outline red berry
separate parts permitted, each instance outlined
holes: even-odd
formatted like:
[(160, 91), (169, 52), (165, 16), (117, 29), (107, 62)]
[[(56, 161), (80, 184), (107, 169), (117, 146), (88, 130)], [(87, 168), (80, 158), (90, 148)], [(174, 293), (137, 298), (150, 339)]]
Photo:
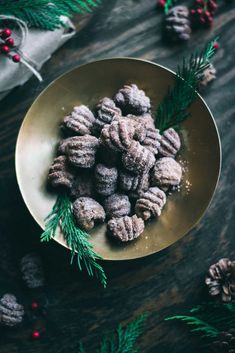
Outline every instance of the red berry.
[(6, 44), (11, 47), (15, 46), (14, 45), (14, 39), (13, 38), (9, 38), (6, 40)]
[(195, 2), (200, 5), (204, 5), (204, 1), (202, 0), (196, 0)]
[(16, 63), (20, 62), (21, 60), (21, 59), (20, 55), (16, 54), (12, 56), (12, 61)]
[(215, 42), (213, 46), (213, 48), (217, 50), (218, 48), (219, 50), (219, 46), (220, 47), (218, 42)]
[(214, 1), (209, 1), (208, 6), (209, 4), (209, 8), (213, 11), (217, 10), (218, 6)]
[(31, 309), (34, 310), (38, 309), (39, 305), (37, 302), (32, 302), (31, 305)]
[(192, 8), (191, 13), (193, 16), (196, 12), (196, 10), (194, 9), (193, 10)]
[(210, 16), (211, 18), (211, 13), (207, 10), (205, 12), (205, 16), (209, 18)]
[(200, 16), (199, 21), (201, 24), (205, 24), (206, 21), (204, 17), (202, 16)]
[(5, 28), (1, 33), (1, 37), (3, 38), (7, 38), (11, 36), (12, 32), (9, 28)]
[(39, 331), (37, 330), (35, 330), (33, 331), (31, 337), (32, 335), (32, 339), (36, 340), (40, 338), (40, 336), (41, 336)]
[(158, 5), (159, 8), (164, 8), (166, 1), (167, 0), (159, 0), (157, 5)]
[(203, 11), (200, 7), (198, 10), (197, 8), (197, 13), (200, 14), (202, 14)]
[(5, 54), (7, 54), (11, 51), (10, 50), (9, 46), (5, 45), (4, 44), (1, 48), (1, 52)]

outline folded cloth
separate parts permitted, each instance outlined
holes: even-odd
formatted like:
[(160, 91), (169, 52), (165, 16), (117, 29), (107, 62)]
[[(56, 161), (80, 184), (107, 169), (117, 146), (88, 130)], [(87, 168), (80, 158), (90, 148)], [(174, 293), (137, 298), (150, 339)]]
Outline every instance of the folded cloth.
[[(60, 17), (64, 23), (64, 26), (58, 29), (51, 31), (30, 28), (26, 33), (22, 34), (22, 28), (17, 27), (13, 30), (12, 37), (20, 39), (24, 34), (24, 39), (19, 47), (19, 53), (23, 58), (22, 62), (14, 63), (9, 57), (4, 54), (0, 55), (0, 100), (9, 93), (12, 89), (25, 83), (32, 76), (34, 71), (36, 72), (40, 70), (44, 63), (50, 58), (52, 54), (75, 34), (75, 27), (68, 17)], [(25, 66), (24, 62), (30, 64)], [(14, 19), (10, 19), (10, 21), (14, 21)], [(1, 24), (3, 22), (1, 17)]]

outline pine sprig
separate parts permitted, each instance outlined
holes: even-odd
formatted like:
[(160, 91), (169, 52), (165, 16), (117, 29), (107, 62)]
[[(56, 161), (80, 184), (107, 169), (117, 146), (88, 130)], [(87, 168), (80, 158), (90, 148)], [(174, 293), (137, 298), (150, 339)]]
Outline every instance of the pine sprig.
[[(95, 353), (136, 353), (139, 351), (136, 347), (136, 342), (139, 337), (143, 332), (144, 324), (148, 316), (146, 313), (141, 315), (136, 319), (124, 327), (121, 325), (119, 325), (116, 331), (111, 333), (107, 336), (105, 336), (101, 342), (100, 347)], [(86, 352), (82, 344), (80, 342), (80, 348), (78, 353), (86, 353)]]
[(192, 332), (202, 332), (203, 334), (202, 338), (203, 337), (208, 337), (212, 338), (217, 337), (220, 332), (220, 331), (216, 329), (216, 328), (204, 321), (196, 317), (192, 316), (188, 316), (178, 315), (179, 316), (174, 316), (166, 318), (165, 321), (176, 320), (182, 320), (180, 321), (186, 322), (186, 324), (194, 326), (195, 327), (190, 330)]
[(90, 242), (90, 236), (89, 234), (77, 227), (72, 211), (72, 206), (70, 201), (67, 195), (63, 194), (58, 196), (57, 200), (51, 212), (46, 219), (45, 227), (45, 231), (41, 234), (41, 241), (48, 241), (55, 237), (57, 227), (61, 226), (60, 227), (67, 245), (71, 250), (71, 264), (76, 256), (79, 269), (82, 270), (84, 265), (90, 277), (91, 276), (96, 276), (105, 288), (107, 284), (107, 279), (104, 271), (100, 264), (98, 264), (96, 260), (103, 259), (98, 255), (96, 254)]
[(29, 26), (49, 30), (54, 30), (64, 25), (63, 21), (61, 20), (60, 16), (64, 16), (71, 17), (73, 13), (78, 13), (83, 14), (91, 12), (101, 3), (101, 0), (33, 0), (24, 0), (10, 1), (0, 0), (0, 14), (14, 16), (26, 22)]
[(178, 0), (166, 0), (164, 7), (164, 11), (166, 15), (170, 9), (177, 1)]
[(188, 118), (190, 114), (187, 110), (191, 105), (197, 96), (197, 90), (199, 74), (209, 66), (211, 58), (213, 57), (216, 51), (214, 45), (217, 40), (217, 37), (207, 45), (204, 50), (192, 54), (187, 60), (184, 57), (181, 66), (178, 66), (174, 86), (168, 90), (167, 94), (159, 106), (156, 112), (155, 121), (156, 127), (162, 132), (170, 127), (177, 127), (181, 123)]

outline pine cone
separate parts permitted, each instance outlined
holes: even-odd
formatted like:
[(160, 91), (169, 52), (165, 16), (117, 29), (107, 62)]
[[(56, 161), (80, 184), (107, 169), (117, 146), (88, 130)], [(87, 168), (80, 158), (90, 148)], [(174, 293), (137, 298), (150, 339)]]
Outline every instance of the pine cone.
[(158, 148), (160, 154), (164, 157), (170, 157), (174, 158), (174, 157), (177, 153), (179, 150), (181, 146), (181, 143), (180, 138), (178, 134), (173, 128), (168, 128), (170, 129), (165, 130), (163, 134), (160, 139), (160, 145)]
[(198, 76), (198, 84), (199, 90), (202, 90), (206, 88), (206, 86), (214, 80), (216, 79), (216, 70), (212, 63), (209, 63), (208, 67), (201, 73)]
[(68, 165), (66, 156), (60, 156), (55, 158), (52, 165), (49, 170), (48, 179), (49, 183), (54, 187), (64, 187), (71, 188), (74, 179), (74, 175), (70, 166)]
[(134, 129), (133, 125), (132, 125), (127, 122), (129, 121), (124, 118), (121, 119), (113, 121), (110, 125), (104, 125), (106, 126), (102, 129), (100, 138), (102, 143), (109, 148), (116, 151), (124, 151), (128, 149), (130, 145), (134, 135)]
[(130, 214), (131, 209), (131, 205), (128, 196), (123, 194), (116, 193), (106, 198), (104, 202), (104, 207), (106, 214), (108, 218), (116, 218), (125, 216)]
[(0, 300), (0, 323), (3, 325), (11, 327), (21, 323), (23, 319), (24, 314), (24, 310), (23, 306), (17, 303), (17, 300), (15, 296), (11, 294), (5, 294)]
[(88, 231), (94, 227), (96, 222), (104, 222), (105, 218), (105, 212), (103, 208), (98, 202), (93, 199), (89, 197), (79, 197), (73, 204), (73, 212), (78, 225), (85, 230)]
[(141, 194), (140, 198), (136, 201), (135, 211), (138, 217), (140, 217), (145, 221), (152, 217), (156, 217), (161, 215), (161, 213), (162, 209), (166, 202), (166, 196), (164, 192), (157, 187), (153, 187), (148, 189), (149, 190)]
[(182, 169), (179, 163), (174, 160), (173, 158), (168, 157), (164, 157), (157, 160), (157, 161), (152, 171), (151, 176), (151, 185), (154, 186), (174, 186), (179, 184), (181, 180), (182, 176)]
[(124, 87), (119, 90), (119, 91), (114, 98), (114, 100), (117, 106), (121, 109), (123, 114), (126, 115), (128, 114), (141, 115), (150, 111), (151, 106), (149, 97), (146, 96), (144, 91), (139, 89), (136, 84), (133, 84), (129, 85), (124, 85)]
[(100, 194), (106, 196), (108, 196), (112, 194), (116, 191), (117, 187), (118, 172), (116, 168), (114, 167), (108, 167), (102, 164), (98, 164), (95, 169), (95, 179), (96, 191)]
[(142, 191), (146, 191), (149, 187), (149, 175), (148, 173), (140, 174), (137, 175), (127, 171), (121, 171), (119, 177), (120, 189), (126, 191), (134, 193), (136, 192), (137, 194)]
[(231, 261), (226, 258), (221, 258), (218, 263), (214, 264), (210, 267), (206, 276), (205, 282), (209, 289), (209, 294), (212, 296), (216, 296), (220, 295), (223, 302), (227, 302), (231, 301), (235, 296), (235, 261)]
[(66, 150), (67, 150), (67, 154), (69, 162), (76, 167), (85, 168), (91, 168), (95, 163), (95, 156), (99, 145), (99, 141), (96, 137), (88, 135), (83, 135), (85, 136), (78, 136), (68, 143)]
[(93, 175), (91, 170), (80, 170), (72, 185), (70, 193), (71, 198), (75, 200), (80, 197), (84, 196), (93, 197), (95, 194), (94, 180)]
[(168, 38), (174, 41), (175, 40), (180, 40), (184, 41), (190, 39), (191, 31), (189, 16), (189, 11), (187, 7), (183, 6), (176, 6), (172, 8), (171, 8), (166, 15), (165, 20), (165, 32)]
[(140, 235), (144, 230), (144, 222), (141, 218), (137, 218), (136, 214), (132, 217), (126, 216), (119, 218), (114, 218), (109, 221), (107, 225), (108, 229), (110, 233), (113, 237), (118, 239), (123, 242), (134, 240), (134, 239), (139, 237)]
[(235, 329), (231, 329), (226, 332), (221, 332), (217, 340), (212, 343), (212, 349), (213, 353), (235, 353)]
[(155, 162), (155, 159), (154, 154), (145, 147), (141, 145), (138, 141), (133, 140), (128, 150), (123, 154), (122, 158), (123, 164), (127, 170), (137, 173), (148, 173), (151, 168), (152, 168)]
[(44, 285), (44, 276), (42, 264), (41, 259), (37, 254), (31, 253), (26, 255), (22, 258), (20, 263), (22, 275), (23, 280), (25, 281), (27, 286), (31, 289), (41, 287)]
[(70, 115), (65, 117), (63, 121), (63, 127), (71, 133), (75, 134), (76, 135), (84, 135), (88, 134), (88, 135), (92, 133), (95, 120), (95, 118), (93, 114), (88, 107), (84, 105), (79, 105), (81, 106), (75, 106), (72, 111)]
[(95, 123), (95, 128), (97, 131), (101, 131), (103, 129), (104, 125), (112, 123), (113, 119), (117, 118), (121, 116), (121, 109), (117, 108), (113, 100), (110, 99), (106, 97), (101, 100), (97, 106), (97, 117)]

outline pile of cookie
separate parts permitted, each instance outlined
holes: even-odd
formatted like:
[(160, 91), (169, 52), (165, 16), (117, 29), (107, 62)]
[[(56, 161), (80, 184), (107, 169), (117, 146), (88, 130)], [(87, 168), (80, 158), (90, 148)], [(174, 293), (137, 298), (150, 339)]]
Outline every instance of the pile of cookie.
[(166, 202), (166, 196), (171, 187), (179, 185), (182, 177), (182, 169), (175, 157), (181, 146), (180, 137), (174, 129), (170, 128), (161, 135), (155, 127), (151, 112), (151, 105), (149, 97), (133, 83), (120, 89), (113, 99), (105, 97), (98, 104), (94, 113), (86, 106), (82, 105), (74, 107), (70, 115), (64, 118), (61, 127), (63, 134), (63, 138), (59, 143), (56, 156), (50, 169), (48, 178), (51, 185), (60, 190), (67, 188), (73, 204), (73, 212), (78, 226), (87, 231), (91, 230), (97, 223), (107, 222), (108, 234), (124, 242), (137, 238), (144, 230), (144, 222), (154, 217), (159, 217)]

